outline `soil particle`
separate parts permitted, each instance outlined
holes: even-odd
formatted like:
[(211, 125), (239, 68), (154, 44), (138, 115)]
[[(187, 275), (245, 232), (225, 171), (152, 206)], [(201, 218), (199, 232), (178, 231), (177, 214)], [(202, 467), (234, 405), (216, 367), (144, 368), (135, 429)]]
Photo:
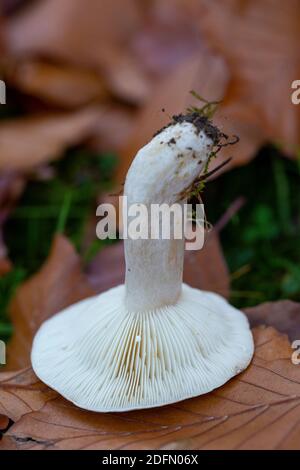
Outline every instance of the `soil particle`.
[(222, 135), (218, 128), (212, 124), (212, 123), (207, 117), (199, 115), (200, 114), (195, 112), (185, 115), (181, 114), (177, 116), (173, 116), (173, 120), (177, 123), (189, 122), (193, 124), (196, 128), (198, 134), (203, 130), (207, 136), (212, 140), (214, 144), (218, 143)]
[[(178, 123), (188, 122), (193, 124), (196, 129), (196, 133), (199, 134), (203, 130), (207, 136), (212, 140), (214, 145), (217, 145), (223, 136), (222, 132), (215, 126), (212, 123), (207, 117), (203, 116), (196, 112), (191, 113), (175, 115), (172, 117), (172, 121), (157, 132), (153, 135), (155, 136), (159, 134), (164, 130), (169, 127)], [(173, 137), (168, 143), (168, 145), (176, 143), (175, 139)]]

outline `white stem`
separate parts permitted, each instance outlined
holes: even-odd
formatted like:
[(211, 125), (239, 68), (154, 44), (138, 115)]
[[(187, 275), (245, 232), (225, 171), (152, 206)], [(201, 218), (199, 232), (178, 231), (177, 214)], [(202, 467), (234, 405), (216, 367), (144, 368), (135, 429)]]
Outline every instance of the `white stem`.
[[(124, 193), (127, 198), (128, 208), (131, 204), (140, 203), (146, 205), (150, 214), (151, 204), (159, 204), (166, 203), (171, 205), (180, 200), (180, 195), (198, 176), (205, 165), (212, 150), (213, 143), (203, 130), (198, 130), (192, 122), (182, 122), (170, 126), (157, 135), (144, 147), (137, 154), (127, 174)], [(184, 252), (184, 239), (157, 240), (125, 239), (126, 276), (125, 280), (126, 290), (126, 302), (128, 310), (139, 311), (152, 310), (167, 305), (176, 304), (181, 292)]]

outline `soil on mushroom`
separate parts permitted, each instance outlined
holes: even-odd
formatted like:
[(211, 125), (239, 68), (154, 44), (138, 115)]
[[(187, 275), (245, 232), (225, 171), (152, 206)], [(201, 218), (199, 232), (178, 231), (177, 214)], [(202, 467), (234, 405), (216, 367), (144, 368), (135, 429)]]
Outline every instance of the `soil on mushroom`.
[[(188, 122), (194, 124), (197, 133), (199, 134), (202, 129), (210, 139), (213, 141), (214, 145), (217, 145), (222, 137), (228, 137), (220, 131), (207, 117), (202, 115), (195, 111), (195, 112), (185, 114), (181, 114), (172, 116), (172, 120), (166, 125), (155, 133), (153, 137), (158, 135), (164, 130), (169, 127), (178, 123)], [(175, 143), (174, 141), (169, 143)]]

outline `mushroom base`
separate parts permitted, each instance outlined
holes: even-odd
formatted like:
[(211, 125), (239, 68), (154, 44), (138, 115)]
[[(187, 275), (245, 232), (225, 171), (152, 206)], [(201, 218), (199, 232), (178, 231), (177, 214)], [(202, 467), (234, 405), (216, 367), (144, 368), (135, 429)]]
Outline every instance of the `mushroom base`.
[(34, 340), (31, 359), (34, 371), (41, 380), (79, 407), (98, 412), (126, 411), (160, 406), (207, 393), (220, 386), (247, 367), (252, 358), (254, 346), (246, 315), (231, 306), (219, 295), (198, 290), (183, 284), (181, 296), (176, 304), (145, 312), (129, 312), (125, 306), (125, 286), (121, 285), (95, 297), (89, 298), (69, 307), (44, 323), (39, 330)]

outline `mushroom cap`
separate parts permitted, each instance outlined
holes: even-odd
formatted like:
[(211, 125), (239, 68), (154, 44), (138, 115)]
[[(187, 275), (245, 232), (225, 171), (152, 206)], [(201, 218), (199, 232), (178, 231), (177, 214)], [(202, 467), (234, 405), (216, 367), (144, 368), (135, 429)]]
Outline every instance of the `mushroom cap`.
[(98, 412), (124, 411), (161, 406), (204, 394), (222, 385), (247, 367), (252, 358), (254, 346), (251, 332), (245, 315), (230, 305), (220, 295), (195, 289), (183, 284), (181, 296), (176, 304), (146, 312), (130, 312), (125, 305), (125, 286), (121, 285), (106, 292), (73, 305), (51, 318), (42, 325), (34, 340), (31, 358), (34, 371), (40, 379), (79, 407)]

